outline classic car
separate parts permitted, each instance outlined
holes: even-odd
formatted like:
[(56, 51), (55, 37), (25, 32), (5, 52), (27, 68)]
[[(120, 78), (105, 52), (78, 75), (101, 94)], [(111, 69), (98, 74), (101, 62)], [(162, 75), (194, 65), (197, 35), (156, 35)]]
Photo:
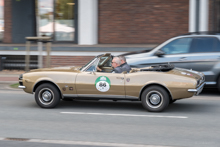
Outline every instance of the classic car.
[[(61, 67), (49, 68), (35, 69), (20, 75), (19, 79), (20, 87), (27, 93), (34, 94), (36, 103), (43, 108), (52, 108), (57, 106), (61, 99), (69, 98), (78, 99), (98, 99), (123, 100), (140, 101), (145, 109), (152, 112), (158, 112), (162, 111), (171, 103), (177, 100), (191, 97), (200, 93), (205, 85), (205, 78), (203, 73), (191, 70), (176, 68), (171, 64), (167, 64), (147, 67), (143, 68), (132, 68), (130, 72), (112, 73), (112, 69), (111, 64), (113, 56), (109, 53), (108, 53), (97, 56), (85, 65), (81, 67)], [(97, 71), (97, 67), (101, 68), (102, 72)]]

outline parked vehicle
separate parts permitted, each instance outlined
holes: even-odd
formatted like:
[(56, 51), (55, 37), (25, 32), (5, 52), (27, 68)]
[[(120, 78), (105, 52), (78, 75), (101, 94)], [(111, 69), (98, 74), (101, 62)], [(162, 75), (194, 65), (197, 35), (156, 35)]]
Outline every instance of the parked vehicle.
[(206, 87), (216, 87), (220, 92), (220, 33), (206, 32), (201, 32), (199, 33), (191, 33), (175, 37), (168, 40), (156, 47), (149, 51), (140, 51), (136, 54), (135, 52), (124, 54), (127, 60), (127, 63), (132, 67), (142, 68), (143, 67), (167, 63), (173, 64), (177, 67), (181, 68), (190, 69), (197, 71), (203, 72), (205, 74), (206, 82)]
[[(198, 95), (202, 90), (205, 83), (204, 74), (199, 72), (176, 68), (172, 65), (168, 64), (139, 69), (134, 67), (129, 73), (125, 72), (121, 73), (112, 73), (112, 68), (111, 66), (112, 58), (111, 54), (107, 53), (96, 57), (83, 67), (61, 67), (53, 68), (35, 69), (21, 75), (19, 79), (20, 87), (27, 93), (35, 94), (35, 100), (38, 105), (43, 108), (52, 108), (58, 105), (60, 99), (68, 98), (79, 99), (99, 99), (122, 100), (141, 101), (144, 108), (145, 108), (149, 111), (157, 112), (162, 111), (171, 103), (179, 99), (192, 97), (194, 95)], [(101, 68), (102, 72), (97, 72), (97, 67)]]

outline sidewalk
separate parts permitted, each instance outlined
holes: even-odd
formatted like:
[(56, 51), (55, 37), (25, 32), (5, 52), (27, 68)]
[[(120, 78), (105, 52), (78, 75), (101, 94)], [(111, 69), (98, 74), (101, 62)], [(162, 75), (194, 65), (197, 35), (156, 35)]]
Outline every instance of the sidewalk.
[[(149, 50), (158, 45), (154, 44), (104, 44), (90, 45), (86, 45), (66, 44), (52, 44), (51, 49), (50, 55), (53, 56), (94, 56), (108, 52), (113, 54), (114, 55), (118, 55), (123, 54), (129, 52), (147, 50)], [(4, 56), (5, 55), (26, 55), (26, 48), (25, 44), (0, 44), (0, 55)], [(30, 50), (30, 55), (39, 55), (38, 47), (37, 44), (32, 44)], [(42, 54), (46, 57), (47, 53), (44, 45)]]
[[(51, 51), (54, 52), (60, 51), (65, 52), (110, 52), (129, 52), (133, 51), (148, 50), (158, 45), (156, 44), (105, 44), (87, 45), (69, 44), (68, 43), (64, 44), (60, 44), (52, 43), (51, 47)], [(26, 44), (0, 44), (0, 52), (6, 52), (13, 51), (11, 52), (20, 51), (26, 51)], [(32, 43), (30, 49), (30, 51), (38, 51), (38, 46), (36, 43)], [(45, 43), (43, 46), (44, 49), (42, 50), (45, 50)]]
[(13, 84), (18, 83), (18, 79), (20, 74), (24, 73), (26, 71), (11, 70), (2, 70), (4, 71), (0, 71), (0, 84)]

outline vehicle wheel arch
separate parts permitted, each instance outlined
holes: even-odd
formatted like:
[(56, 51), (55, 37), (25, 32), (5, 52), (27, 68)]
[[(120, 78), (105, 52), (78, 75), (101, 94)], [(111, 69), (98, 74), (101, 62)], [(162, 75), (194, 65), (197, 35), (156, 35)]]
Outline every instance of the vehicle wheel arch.
[(156, 83), (150, 83), (152, 84), (148, 84), (143, 87), (142, 88), (139, 94), (139, 99), (141, 102), (141, 96), (144, 90), (148, 88), (149, 87), (154, 86), (158, 86), (166, 90), (169, 95), (170, 102), (172, 99), (173, 101), (172, 96), (172, 95), (170, 91), (168, 90), (170, 89), (166, 89), (168, 88), (163, 85)]
[(60, 89), (58, 85), (51, 81), (45, 80), (41, 80), (43, 81), (39, 81), (36, 83), (35, 84), (33, 88), (32, 93), (34, 93), (36, 91), (37, 87), (41, 85), (46, 83), (54, 85), (59, 91), (61, 98), (63, 98), (63, 96)]

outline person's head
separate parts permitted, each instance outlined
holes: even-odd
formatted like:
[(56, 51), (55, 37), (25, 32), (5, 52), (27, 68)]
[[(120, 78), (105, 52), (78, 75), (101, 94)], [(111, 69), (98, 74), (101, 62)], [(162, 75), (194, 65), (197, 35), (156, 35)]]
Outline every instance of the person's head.
[(123, 56), (119, 56), (120, 61), (121, 59), (121, 64), (124, 64), (126, 62), (126, 58)]
[(115, 68), (121, 65), (121, 61), (119, 57), (114, 57), (112, 61), (112, 67)]

